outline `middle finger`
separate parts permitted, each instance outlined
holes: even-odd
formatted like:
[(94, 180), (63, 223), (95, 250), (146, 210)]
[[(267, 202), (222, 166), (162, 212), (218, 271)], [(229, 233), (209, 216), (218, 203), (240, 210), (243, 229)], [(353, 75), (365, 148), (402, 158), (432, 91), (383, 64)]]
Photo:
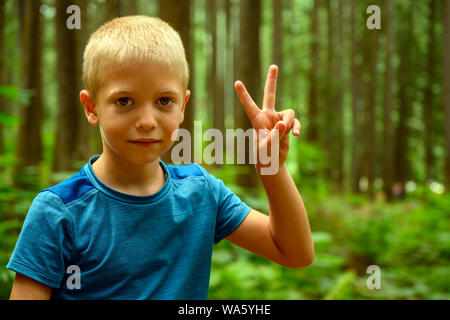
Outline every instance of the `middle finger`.
[(265, 85), (263, 103), (263, 109), (270, 110), (274, 110), (276, 94), (276, 87), (278, 71), (278, 67), (275, 65), (271, 65), (269, 68), (267, 77)]

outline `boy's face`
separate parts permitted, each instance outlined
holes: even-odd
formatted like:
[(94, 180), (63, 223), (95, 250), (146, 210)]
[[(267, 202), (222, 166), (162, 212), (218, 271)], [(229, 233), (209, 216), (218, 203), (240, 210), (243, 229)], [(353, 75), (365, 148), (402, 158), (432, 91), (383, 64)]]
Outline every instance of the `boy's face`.
[[(104, 71), (102, 84), (94, 101), (88, 92), (84, 90), (79, 94), (85, 110), (90, 125), (100, 125), (103, 143), (103, 151), (127, 160), (135, 164), (146, 164), (159, 158), (174, 143), (171, 139), (173, 131), (178, 128), (184, 117), (184, 109), (190, 95), (189, 89), (185, 91), (181, 78), (163, 66), (153, 63), (128, 62), (120, 66), (110, 67)], [(151, 139), (152, 143), (136, 143), (132, 141)]]

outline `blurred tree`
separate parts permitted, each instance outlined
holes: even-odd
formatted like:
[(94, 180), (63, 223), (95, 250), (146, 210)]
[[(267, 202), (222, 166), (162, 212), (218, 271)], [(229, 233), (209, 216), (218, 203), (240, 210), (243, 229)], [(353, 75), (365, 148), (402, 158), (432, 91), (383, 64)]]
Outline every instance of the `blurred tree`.
[(42, 135), (41, 131), (42, 123), (42, 92), (41, 69), (42, 45), (41, 41), (42, 27), (40, 9), (41, 2), (38, 0), (18, 0), (20, 41), (21, 49), (21, 85), (23, 89), (32, 90), (32, 95), (28, 105), (21, 105), (20, 114), (22, 121), (18, 129), (16, 148), (16, 162), (14, 168), (14, 181), (16, 186), (21, 186), (25, 187), (30, 185), (21, 180), (25, 166), (38, 166), (42, 159)]
[[(415, 27), (414, 21), (415, 12), (414, 7), (410, 6), (403, 9), (400, 17), (403, 23), (397, 24), (398, 28), (398, 52), (400, 57), (400, 61), (398, 73), (398, 84), (399, 88), (398, 93), (399, 106), (398, 115), (398, 123), (396, 129), (394, 164), (395, 181), (398, 185), (403, 186), (407, 179), (411, 172), (411, 166), (408, 154), (409, 149), (408, 147), (410, 136), (408, 122), (411, 117), (414, 89), (411, 60), (414, 40), (413, 35), (413, 31)], [(399, 190), (398, 197), (404, 197), (404, 187)]]
[[(5, 59), (4, 40), (5, 20), (6, 0), (0, 0), (0, 54), (1, 52), (0, 59), (0, 86), (5, 85), (5, 81), (6, 65), (4, 61)], [(4, 155), (5, 150), (4, 143), (4, 127), (1, 121), (0, 124), (0, 156)], [(6, 113), (5, 107), (6, 101), (4, 97), (0, 95), (0, 114)], [(0, 165), (0, 171), (3, 171), (3, 166)]]
[(344, 89), (343, 66), (343, 53), (344, 30), (343, 32), (344, 24), (342, 22), (344, 18), (343, 13), (343, 9), (344, 5), (343, 0), (338, 0), (337, 19), (337, 41), (338, 45), (336, 47), (336, 83), (335, 102), (336, 106), (335, 129), (336, 131), (334, 148), (336, 172), (336, 181), (339, 189), (342, 193), (344, 185), (344, 154), (345, 150), (344, 139), (344, 116), (343, 97)]
[[(211, 110), (213, 127), (224, 133), (225, 127), (224, 92), (224, 84), (223, 59), (222, 59), (226, 49), (223, 45), (223, 40), (218, 32), (217, 16), (219, 8), (217, 7), (218, 1), (216, 0), (208, 0), (206, 3), (207, 26), (211, 37), (211, 47), (212, 49), (210, 62), (207, 68), (208, 72), (207, 90), (208, 100), (211, 104), (207, 109)], [(218, 2), (221, 4), (222, 0)]]
[[(76, 101), (77, 105), (76, 109), (77, 111), (79, 126), (77, 138), (75, 145), (76, 150), (75, 155), (75, 159), (78, 159), (87, 162), (91, 154), (91, 146), (90, 144), (91, 136), (96, 136), (99, 141), (96, 143), (96, 147), (101, 147), (101, 139), (98, 131), (98, 127), (94, 127), (90, 126), (87, 120), (81, 103), (77, 95)], [(88, 4), (88, 0), (78, 0), (78, 4), (80, 8), (81, 16), (81, 30), (75, 31), (76, 43), (76, 54), (77, 84), (76, 82), (77, 87), (76, 92), (80, 92), (83, 88), (82, 80), (83, 59), (84, 49), (91, 33), (91, 20), (89, 17)], [(101, 153), (101, 148), (94, 148), (94, 153)]]
[(283, 106), (285, 101), (284, 97), (286, 94), (283, 88), (284, 76), (285, 72), (283, 65), (283, 35), (282, 20), (283, 4), (283, 0), (272, 0), (272, 11), (273, 15), (272, 26), (272, 62), (270, 63), (276, 64), (279, 68), (279, 72), (277, 81), (277, 85), (276, 106)]
[(121, 16), (121, 1), (119, 0), (106, 0), (106, 5), (104, 13), (105, 13), (105, 22), (109, 21), (117, 17)]
[(335, 18), (334, 5), (335, 1), (327, 0), (325, 4), (326, 5), (327, 19), (327, 38), (326, 61), (326, 88), (324, 92), (325, 94), (325, 107), (322, 111), (324, 119), (324, 124), (325, 128), (323, 136), (323, 144), (329, 165), (325, 169), (325, 175), (329, 181), (334, 183), (336, 181), (334, 176), (335, 162), (336, 156), (334, 148), (336, 141), (336, 127), (335, 123), (336, 117), (336, 80), (335, 76), (336, 72), (335, 67), (335, 48), (336, 48), (334, 35), (335, 25)]
[(210, 45), (209, 54), (205, 68), (206, 76), (206, 91), (207, 100), (208, 120), (211, 124), (215, 122), (215, 88), (214, 86), (216, 82), (217, 72), (216, 67), (217, 69), (217, 16), (216, 12), (217, 0), (211, 0), (205, 1), (205, 5), (206, 21), (205, 27), (207, 34), (207, 36), (210, 40)]
[[(365, 133), (363, 161), (364, 174), (368, 179), (368, 189), (370, 197), (374, 198), (374, 182), (376, 175), (376, 169), (375, 165), (376, 161), (376, 113), (377, 81), (377, 70), (378, 48), (378, 34), (380, 31), (376, 29), (370, 30), (365, 28), (364, 45), (363, 52), (366, 77), (368, 81), (364, 83), (366, 87), (366, 99), (365, 120), (363, 126), (363, 132)], [(369, 4), (375, 4), (380, 5), (377, 1), (372, 0)]]
[(320, 24), (319, 17), (319, 0), (314, 0), (314, 4), (312, 9), (310, 29), (311, 35), (310, 54), (311, 66), (309, 72), (309, 86), (308, 103), (309, 107), (308, 112), (308, 116), (309, 124), (307, 134), (308, 141), (316, 142), (319, 138), (319, 123), (318, 125), (319, 106), (318, 102), (319, 98), (318, 91), (319, 58), (320, 45), (319, 28)]
[[(261, 86), (263, 85), (261, 74), (260, 34), (261, 16), (261, 0), (249, 0), (240, 2), (239, 40), (238, 57), (238, 71), (237, 78), (243, 82), (254, 101), (260, 108), (262, 101), (262, 93)], [(244, 165), (248, 169), (246, 173), (238, 174), (237, 181), (238, 185), (246, 187), (256, 187), (258, 184), (258, 180), (253, 163)], [(235, 128), (246, 130), (253, 127), (242, 105), (238, 103), (234, 111)], [(248, 163), (250, 158), (251, 149), (246, 142), (246, 163)]]
[(128, 0), (124, 1), (122, 0), (123, 4), (122, 5), (122, 14), (125, 15), (134, 15), (139, 14), (139, 5), (137, 0)]
[(445, 119), (444, 123), (445, 127), (445, 176), (446, 189), (450, 191), (450, 0), (443, 0), (443, 40), (444, 46), (443, 63), (444, 75), (443, 83), (444, 105), (444, 109)]
[(393, 105), (393, 82), (394, 80), (393, 59), (395, 39), (394, 28), (394, 21), (395, 11), (394, 0), (387, 0), (385, 3), (385, 15), (384, 25), (386, 41), (385, 66), (384, 83), (383, 112), (383, 164), (382, 168), (383, 186), (383, 190), (387, 201), (392, 200), (393, 173), (394, 131), (392, 119)]
[(435, 160), (433, 152), (435, 145), (435, 141), (433, 138), (433, 117), (435, 106), (433, 95), (433, 89), (435, 82), (436, 48), (435, 32), (436, 16), (436, 6), (438, 2), (434, 0), (429, 0), (428, 36), (427, 61), (426, 77), (427, 83), (424, 94), (424, 99), (422, 107), (424, 118), (424, 144), (425, 156), (424, 160), (425, 172), (425, 180), (434, 179), (436, 178), (434, 174)]
[(343, 138), (343, 97), (342, 92), (343, 88), (342, 59), (342, 42), (343, 38), (342, 21), (343, 17), (342, 12), (342, 1), (335, 1), (327, 0), (326, 4), (328, 21), (327, 24), (328, 28), (327, 33), (327, 79), (326, 102), (326, 107), (324, 111), (326, 129), (324, 139), (324, 144), (330, 164), (325, 171), (326, 176), (334, 183), (339, 190), (342, 190), (343, 184), (343, 153), (344, 149)]
[[(192, 0), (186, 0), (182, 1), (174, 0), (159, 0), (159, 17), (168, 23), (179, 33), (184, 45), (185, 50), (190, 72), (190, 78), (188, 87), (193, 94), (190, 99), (188, 104), (185, 109), (184, 116), (184, 121), (180, 127), (188, 130), (193, 135), (193, 124), (195, 117), (195, 105), (196, 101), (194, 83), (195, 71), (194, 62), (194, 47), (192, 43), (193, 31), (191, 27), (191, 12)], [(171, 163), (170, 155), (171, 149), (163, 155), (162, 159), (166, 162)], [(192, 148), (191, 154), (193, 160), (193, 143), (190, 144)]]
[(75, 160), (85, 160), (80, 158), (79, 150), (83, 150), (77, 145), (82, 142), (79, 138), (81, 132), (82, 111), (79, 101), (79, 90), (81, 86), (79, 69), (81, 65), (79, 61), (79, 57), (77, 47), (77, 33), (80, 33), (82, 29), (69, 29), (66, 25), (68, 15), (65, 10), (73, 3), (69, 0), (60, 0), (56, 2), (56, 17), (55, 21), (57, 60), (58, 98), (58, 112), (54, 144), (52, 168), (53, 172), (76, 170), (78, 165), (73, 162)]
[(361, 159), (362, 147), (360, 140), (362, 127), (361, 126), (361, 122), (363, 114), (361, 93), (362, 89), (360, 50), (361, 52), (360, 36), (358, 32), (361, 28), (359, 28), (362, 22), (358, 13), (361, 8), (360, 3), (356, 0), (351, 0), (351, 10), (350, 14), (351, 20), (351, 51), (352, 53), (350, 59), (351, 88), (352, 130), (351, 165), (351, 190), (355, 193), (360, 193), (359, 182), (362, 175), (362, 166)]

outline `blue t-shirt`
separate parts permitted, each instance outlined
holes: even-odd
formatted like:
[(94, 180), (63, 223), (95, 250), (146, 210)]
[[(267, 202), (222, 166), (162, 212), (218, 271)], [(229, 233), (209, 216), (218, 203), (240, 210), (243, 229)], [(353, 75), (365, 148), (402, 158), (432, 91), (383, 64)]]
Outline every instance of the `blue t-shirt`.
[[(122, 193), (103, 184), (94, 174), (92, 164), (100, 155), (96, 155), (74, 176), (52, 187), (42, 190), (33, 200), (7, 268), (54, 288), (51, 299), (207, 299), (213, 245), (229, 235), (239, 226), (251, 209), (225, 186), (222, 181), (212, 176), (203, 168), (196, 164), (173, 166), (160, 163), (165, 172), (166, 182), (158, 192), (149, 196), (138, 196)], [(76, 275), (81, 288), (76, 287)]]

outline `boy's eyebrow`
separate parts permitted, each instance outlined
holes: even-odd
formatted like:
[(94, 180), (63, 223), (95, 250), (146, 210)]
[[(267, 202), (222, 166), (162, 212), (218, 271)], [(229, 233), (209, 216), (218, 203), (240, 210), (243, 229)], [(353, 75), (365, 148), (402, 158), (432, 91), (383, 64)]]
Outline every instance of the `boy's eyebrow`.
[[(124, 88), (118, 88), (120, 89), (115, 89), (110, 92), (108, 96), (110, 98), (116, 95), (121, 94), (132, 94), (137, 93), (132, 90), (128, 90)], [(158, 95), (163, 95), (167, 94), (172, 95), (176, 95), (178, 94), (177, 90), (176, 90), (169, 88), (158, 91)]]
[(166, 89), (165, 89), (158, 91), (158, 94), (162, 95), (167, 94), (173, 95), (177, 95), (178, 93), (177, 91), (169, 88), (168, 88)]
[(115, 89), (110, 92), (108, 96), (110, 98), (116, 95), (121, 94), (129, 94), (134, 93), (134, 91), (126, 90), (128, 89), (118, 88), (120, 89)]

